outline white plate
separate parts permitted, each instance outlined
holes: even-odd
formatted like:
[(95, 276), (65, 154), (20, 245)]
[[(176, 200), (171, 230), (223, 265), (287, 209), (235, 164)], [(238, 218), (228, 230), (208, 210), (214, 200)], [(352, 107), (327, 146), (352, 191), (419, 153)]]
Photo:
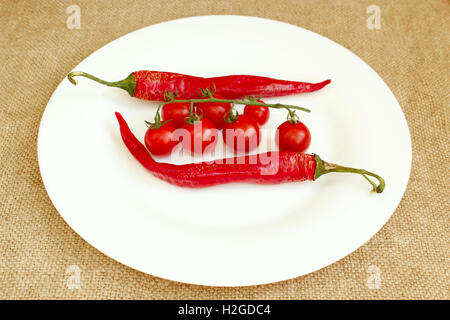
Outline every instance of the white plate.
[[(231, 286), (264, 284), (300, 276), (322, 268), (346, 256), (370, 239), (384, 224), (396, 209), (407, 185), (411, 162), (411, 144), (407, 124), (398, 102), (381, 78), (365, 63), (349, 51), (330, 40), (307, 30), (277, 21), (241, 16), (203, 16), (165, 22), (136, 31), (114, 41), (93, 53), (74, 69), (91, 73), (106, 80), (120, 80), (133, 71), (144, 69), (176, 72), (201, 76), (237, 74), (250, 74), (302, 81), (316, 82), (331, 78), (333, 83), (316, 93), (269, 99), (309, 107), (313, 113), (300, 115), (312, 132), (312, 143), (308, 151), (320, 154), (324, 160), (345, 165), (363, 168), (378, 173), (386, 179), (387, 185), (383, 194), (370, 194), (370, 185), (359, 176), (350, 174), (329, 174), (315, 181), (268, 186), (245, 184), (231, 184), (200, 190), (184, 189), (170, 185), (152, 176), (130, 154), (121, 141), (114, 111), (121, 112), (135, 134), (142, 141), (146, 128), (143, 119), (152, 120), (157, 104), (130, 98), (124, 90), (103, 86), (81, 77), (78, 86), (74, 86), (64, 79), (53, 94), (42, 117), (38, 142), (39, 163), (44, 184), (57, 210), (70, 226), (91, 245), (112, 258), (135, 269), (164, 278), (193, 284)], [(274, 130), (285, 118), (285, 111), (273, 110), (266, 129)], [(180, 157), (177, 161), (191, 161), (188, 157)], [(269, 148), (262, 142), (261, 152)]]

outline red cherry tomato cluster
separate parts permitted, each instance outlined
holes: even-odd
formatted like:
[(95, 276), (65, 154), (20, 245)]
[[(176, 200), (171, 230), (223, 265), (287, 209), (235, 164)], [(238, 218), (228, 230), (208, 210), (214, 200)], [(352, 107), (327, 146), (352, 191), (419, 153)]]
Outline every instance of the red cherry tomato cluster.
[[(236, 153), (249, 153), (257, 148), (261, 139), (260, 127), (266, 123), (270, 116), (269, 108), (265, 106), (246, 105), (243, 114), (238, 114), (229, 103), (221, 102), (208, 102), (196, 103), (191, 113), (191, 107), (189, 103), (175, 103), (164, 104), (161, 111), (162, 122), (160, 122), (158, 111), (153, 124), (148, 122), (149, 128), (145, 136), (145, 143), (148, 150), (155, 155), (168, 155), (180, 141), (181, 135), (175, 133), (176, 129), (181, 128), (185, 129), (186, 136), (182, 138), (182, 148), (196, 154), (202, 154), (212, 151), (217, 143), (219, 130), (223, 129), (222, 135), (225, 145)], [(290, 117), (288, 121), (281, 124), (277, 129), (275, 138), (279, 149), (300, 152), (305, 152), (311, 143), (311, 136), (307, 127), (295, 117)], [(226, 99), (219, 95), (214, 95), (215, 99)], [(264, 103), (262, 100), (256, 101)]]

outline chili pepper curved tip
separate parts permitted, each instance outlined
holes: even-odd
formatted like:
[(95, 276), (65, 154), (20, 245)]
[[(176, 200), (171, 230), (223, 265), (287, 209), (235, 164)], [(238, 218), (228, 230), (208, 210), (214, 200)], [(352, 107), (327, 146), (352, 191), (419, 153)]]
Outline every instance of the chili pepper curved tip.
[(119, 121), (124, 121), (124, 119), (120, 113), (119, 112), (115, 112), (115, 115), (118, 121), (121, 122)]
[(324, 81), (319, 83), (314, 84), (314, 91), (319, 90), (331, 83), (331, 79), (328, 79)]
[(119, 112), (115, 112), (115, 115), (119, 124), (120, 130), (122, 137), (123, 138), (124, 138), (124, 134), (130, 133), (130, 130), (127, 123), (120, 113)]

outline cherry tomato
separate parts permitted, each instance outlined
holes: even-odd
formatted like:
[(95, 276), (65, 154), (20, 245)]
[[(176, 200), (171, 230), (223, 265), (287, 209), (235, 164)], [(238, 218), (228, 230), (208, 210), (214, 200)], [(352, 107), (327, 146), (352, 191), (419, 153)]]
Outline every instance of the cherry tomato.
[(306, 126), (301, 122), (293, 124), (287, 121), (280, 125), (277, 129), (276, 134), (276, 142), (280, 150), (301, 152), (305, 152), (309, 146), (311, 142), (311, 137), (310, 132)]
[[(248, 117), (252, 118), (261, 126), (263, 125), (268, 121), (270, 114), (269, 108), (264, 106), (258, 106), (246, 105), (244, 109), (244, 115), (248, 116)], [(262, 100), (256, 100), (259, 102), (264, 103)]]
[[(215, 125), (217, 129), (222, 129), (225, 124), (224, 117), (229, 111), (231, 107), (230, 103), (212, 102), (207, 102), (203, 103), (196, 103), (197, 113), (203, 114), (203, 117), (208, 119)], [(218, 95), (214, 95), (215, 98), (222, 99), (226, 99), (222, 96)]]
[(161, 111), (161, 115), (162, 119), (163, 122), (171, 119), (170, 123), (176, 128), (180, 128), (184, 125), (185, 121), (185, 118), (189, 116), (190, 114), (190, 104), (188, 103), (171, 103), (163, 106)]
[(187, 130), (188, 136), (184, 136), (182, 139), (182, 145), (185, 150), (189, 150), (193, 153), (202, 154), (206, 151), (207, 152), (212, 151), (217, 142), (218, 136), (218, 130), (211, 121), (205, 118), (200, 119), (193, 124), (185, 123), (182, 128)]
[(145, 144), (147, 148), (152, 154), (157, 155), (164, 155), (170, 153), (175, 146), (180, 142), (174, 136), (175, 127), (169, 122), (164, 124), (159, 128), (154, 128), (150, 127), (147, 131), (145, 135)]
[(223, 129), (223, 138), (226, 145), (237, 153), (247, 153), (256, 149), (260, 142), (261, 138), (261, 134), (259, 126), (257, 122), (253, 119), (245, 115), (240, 115), (235, 122), (231, 123), (226, 123)]

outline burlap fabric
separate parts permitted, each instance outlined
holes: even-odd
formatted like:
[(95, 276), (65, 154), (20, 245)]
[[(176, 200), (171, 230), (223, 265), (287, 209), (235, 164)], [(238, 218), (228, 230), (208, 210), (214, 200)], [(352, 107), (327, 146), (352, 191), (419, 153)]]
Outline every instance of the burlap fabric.
[[(450, 3), (444, 0), (374, 1), (326, 0), (238, 1), (130, 1), (31, 1), (1, 0), (0, 5), (1, 46), (0, 51), (0, 172), (0, 231), (0, 298), (21, 299), (62, 298), (146, 299), (209, 298), (293, 299), (392, 298), (449, 299), (449, 275), (449, 148), (449, 47)], [(107, 257), (80, 238), (62, 219), (53, 206), (41, 181), (37, 160), (36, 141), (41, 115), (54, 89), (69, 71), (92, 52), (118, 37), (145, 26), (176, 18), (209, 14), (232, 14), (258, 16), (282, 21), (303, 27), (323, 35), (350, 49), (375, 69), (392, 89), (406, 115), (413, 142), (413, 167), (407, 191), (396, 212), (386, 225), (370, 241), (346, 258), (317, 272), (288, 281), (261, 286), (228, 288), (206, 287), (183, 284), (161, 279), (135, 271)], [(371, 30), (366, 26), (367, 6), (377, 4), (381, 11), (381, 30)], [(81, 28), (72, 30), (67, 27), (67, 8), (74, 3), (81, 8)], [(70, 282), (74, 271), (71, 265), (80, 267), (80, 287)]]

